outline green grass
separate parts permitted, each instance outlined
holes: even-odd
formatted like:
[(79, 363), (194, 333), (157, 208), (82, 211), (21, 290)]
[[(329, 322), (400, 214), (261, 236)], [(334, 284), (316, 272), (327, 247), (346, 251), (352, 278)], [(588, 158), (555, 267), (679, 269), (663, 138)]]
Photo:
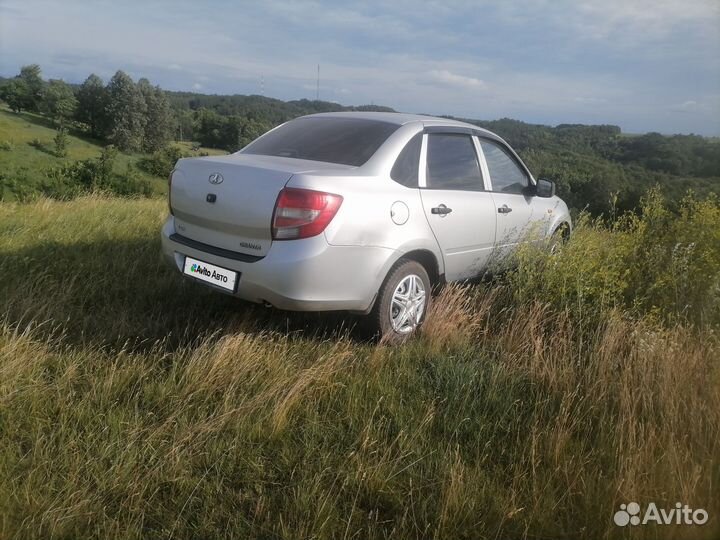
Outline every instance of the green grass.
[[(0, 150), (0, 169), (10, 176), (14, 176), (24, 169), (31, 180), (43, 174), (47, 168), (73, 161), (99, 157), (102, 147), (100, 143), (84, 137), (73, 131), (68, 138), (67, 158), (59, 158), (53, 154), (55, 131), (50, 122), (42, 116), (25, 112), (17, 114), (0, 107), (0, 142), (5, 141), (12, 145), (12, 150)], [(115, 165), (116, 172), (122, 173), (129, 165), (134, 166), (142, 155), (119, 153)], [(154, 181), (159, 193), (162, 193), (162, 181), (146, 174), (139, 173), (143, 176)], [(35, 140), (39, 140), (43, 148), (39, 148), (30, 144)]]
[[(511, 285), (444, 290), (421, 336), (400, 348), (360, 341), (341, 317), (282, 313), (246, 304), (184, 281), (160, 262), (158, 230), (166, 212), (163, 200), (127, 200), (94, 196), (67, 202), (41, 200), (28, 204), (0, 203), (0, 467), (0, 538), (616, 538), (716, 538), (720, 530), (720, 371), (717, 327), (656, 323), (655, 317), (629, 317), (619, 299), (591, 319), (537, 298), (523, 298)], [(678, 500), (710, 512), (710, 522), (702, 527), (649, 525), (621, 531), (611, 523), (618, 505), (633, 500), (672, 507)], [(548, 271), (571, 277), (566, 265), (582, 261), (583, 272), (600, 272), (586, 260), (607, 243), (587, 229), (581, 246), (569, 245)], [(566, 283), (570, 303), (582, 302)]]
[[(55, 156), (53, 152), (56, 130), (50, 121), (43, 116), (28, 112), (14, 113), (2, 105), (0, 109), (0, 173), (9, 178), (20, 178), (22, 183), (29, 186), (36, 185), (44, 176), (47, 169), (75, 161), (99, 157), (103, 146), (101, 142), (86, 136), (76, 129), (71, 129), (68, 138), (67, 156), (62, 158)], [(144, 156), (139, 153), (121, 153), (117, 156), (114, 169), (116, 173), (123, 174), (129, 166), (136, 170), (137, 175), (151, 182), (155, 194), (159, 196), (166, 194), (167, 179), (150, 175), (137, 168), (138, 161)], [(3, 190), (0, 184), (0, 200), (15, 200), (16, 194), (9, 189)], [(201, 148), (198, 150), (215, 156), (226, 152), (213, 149)], [(191, 152), (192, 143), (187, 142), (177, 142), (187, 153)]]

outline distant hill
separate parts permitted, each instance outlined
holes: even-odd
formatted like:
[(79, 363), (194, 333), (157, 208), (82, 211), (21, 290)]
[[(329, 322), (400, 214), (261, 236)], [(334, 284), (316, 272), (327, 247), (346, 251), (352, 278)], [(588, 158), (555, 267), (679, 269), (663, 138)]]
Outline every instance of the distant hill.
[(260, 119), (277, 124), (299, 116), (324, 112), (347, 111), (369, 111), (396, 112), (391, 107), (372, 105), (350, 106), (344, 106), (337, 103), (319, 100), (303, 100), (284, 101), (259, 95), (221, 95), (166, 91), (172, 106), (177, 110), (191, 110), (208, 109), (224, 116), (237, 115)]
[[(658, 186), (673, 207), (689, 189), (701, 197), (720, 192), (720, 140), (693, 135), (666, 136), (656, 133), (628, 136), (616, 125), (561, 124), (556, 126), (539, 125), (508, 118), (491, 120), (457, 118), (491, 130), (506, 139), (519, 153), (535, 176), (555, 180), (560, 194), (573, 209), (586, 209), (595, 215), (614, 213), (638, 208), (640, 199), (649, 187)], [(193, 147), (199, 146), (233, 152), (282, 122), (308, 114), (335, 111), (378, 111), (395, 112), (392, 108), (375, 104), (350, 106), (327, 101), (305, 99), (286, 101), (259, 95), (211, 95), (194, 92), (165, 91), (172, 117), (166, 124), (167, 140), (175, 139)], [(34, 145), (16, 144), (19, 132), (0, 134), (0, 141), (7, 149), (0, 161), (10, 162), (0, 174), (3, 184), (14, 192), (29, 184), (25, 177), (37, 178), (27, 168), (28, 163), (48, 165), (55, 160), (47, 150), (53, 136), (50, 124), (45, 123), (44, 141)], [(92, 133), (80, 115), (75, 115), (74, 134)], [(159, 165), (152, 170), (164, 169), (176, 154), (154, 156)], [(134, 165), (143, 163), (139, 157), (126, 158), (121, 155), (118, 160)], [(71, 138), (70, 157), (84, 146)], [(106, 127), (104, 140), (96, 142), (105, 145), (112, 140), (106, 135), (112, 130)], [(43, 116), (34, 115), (31, 122), (43, 124)], [(79, 85), (71, 85), (77, 94)], [(22, 136), (36, 137), (28, 132)]]

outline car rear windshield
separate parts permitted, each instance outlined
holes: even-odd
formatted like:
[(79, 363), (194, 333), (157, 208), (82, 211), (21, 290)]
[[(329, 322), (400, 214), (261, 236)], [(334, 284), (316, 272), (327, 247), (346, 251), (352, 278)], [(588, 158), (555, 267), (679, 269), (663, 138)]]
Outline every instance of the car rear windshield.
[(302, 118), (291, 121), (268, 133), (243, 149), (242, 153), (293, 158), (356, 166), (362, 166), (399, 126), (391, 123), (374, 120), (354, 118), (325, 117), (327, 118)]

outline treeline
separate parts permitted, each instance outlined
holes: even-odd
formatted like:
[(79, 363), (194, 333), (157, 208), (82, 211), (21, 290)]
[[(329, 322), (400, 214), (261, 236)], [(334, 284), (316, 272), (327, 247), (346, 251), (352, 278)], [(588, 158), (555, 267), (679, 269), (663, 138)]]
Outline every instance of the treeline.
[(52, 120), (61, 133), (72, 123), (91, 136), (125, 151), (153, 152), (162, 149), (172, 140), (191, 141), (207, 147), (235, 151), (278, 124), (299, 116), (321, 112), (340, 111), (394, 111), (387, 107), (369, 105), (350, 107), (324, 101), (299, 100), (286, 102), (262, 96), (227, 96), (165, 91), (142, 78), (136, 83), (124, 71), (118, 71), (106, 85), (98, 75), (92, 74), (80, 85), (71, 85), (59, 80), (43, 81), (40, 65), (23, 66), (16, 77), (0, 81), (0, 96), (15, 112), (28, 111), (43, 114)]
[(241, 148), (266, 131), (286, 121), (304, 115), (324, 112), (347, 111), (381, 111), (394, 112), (392, 108), (372, 105), (344, 106), (330, 102), (305, 99), (285, 102), (280, 100), (257, 95), (208, 95), (185, 92), (167, 92), (178, 123), (177, 139), (196, 141), (203, 146), (222, 149), (232, 152)]
[(623, 135), (619, 126), (602, 125), (561, 124), (555, 127), (529, 124), (511, 119), (503, 119), (494, 121), (469, 121), (503, 134), (511, 141), (517, 150), (536, 149), (559, 149), (583, 153), (591, 153), (618, 163), (639, 165), (649, 170), (671, 174), (698, 177), (716, 176), (720, 171), (720, 146), (718, 142), (699, 135), (664, 135), (654, 132), (641, 135)]
[(463, 119), (502, 135), (518, 152), (536, 176), (552, 180), (557, 183), (559, 193), (573, 209), (586, 209), (595, 215), (608, 215), (638, 208), (642, 197), (649, 188), (657, 186), (672, 207), (678, 207), (681, 199), (690, 190), (700, 197), (720, 192), (720, 142), (697, 135), (678, 135), (668, 136), (655, 133), (640, 135), (624, 135), (618, 126), (563, 124), (554, 127), (530, 124), (510, 119), (487, 121)]
[(0, 89), (0, 96), (14, 112), (27, 111), (44, 114), (54, 122), (61, 135), (71, 123), (78, 125), (90, 135), (123, 151), (137, 151), (152, 152), (163, 148), (173, 138), (175, 130), (175, 118), (166, 94), (159, 86), (154, 86), (146, 79), (142, 78), (136, 83), (124, 71), (117, 71), (106, 85), (96, 74), (91, 74), (81, 85), (74, 87), (60, 80), (43, 81), (40, 66), (35, 64), (22, 67), (17, 76), (4, 82)]
[[(236, 151), (263, 133), (281, 123), (302, 115), (333, 111), (394, 111), (387, 107), (372, 105), (351, 107), (329, 102), (309, 100), (283, 101), (256, 95), (209, 95), (187, 92), (166, 92), (143, 78), (136, 82), (120, 70), (105, 84), (97, 75), (90, 75), (82, 85), (70, 85), (58, 80), (43, 81), (39, 65), (24, 66), (15, 78), (0, 81), (0, 97), (15, 111), (29, 110), (46, 115), (58, 126), (56, 146), (61, 153), (65, 126), (70, 123), (106, 144), (112, 144), (124, 151), (141, 151), (154, 154), (140, 163), (143, 169), (154, 174), (166, 168), (179, 154), (178, 148), (166, 147), (171, 140), (191, 141), (200, 146)], [(624, 135), (618, 126), (563, 124), (553, 127), (506, 119), (490, 121), (460, 119), (497, 132), (518, 151), (536, 176), (555, 180), (558, 192), (572, 208), (589, 210), (593, 214), (609, 214), (638, 208), (640, 197), (651, 187), (658, 185), (671, 204), (677, 204), (689, 189), (701, 197), (720, 192), (720, 142), (696, 135), (663, 135), (656, 133), (634, 136)]]

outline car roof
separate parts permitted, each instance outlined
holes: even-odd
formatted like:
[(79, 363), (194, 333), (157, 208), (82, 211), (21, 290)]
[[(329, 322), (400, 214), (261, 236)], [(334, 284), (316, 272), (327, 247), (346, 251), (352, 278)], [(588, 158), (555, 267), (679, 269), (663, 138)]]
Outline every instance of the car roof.
[(499, 138), (496, 134), (479, 126), (452, 119), (425, 115), (391, 112), (352, 111), (350, 112), (335, 112), (317, 113), (301, 117), (304, 118), (358, 118), (390, 123), (398, 125), (403, 125), (417, 122), (421, 123), (425, 126), (452, 127), (471, 129), (471, 130), (484, 133), (494, 138)]

